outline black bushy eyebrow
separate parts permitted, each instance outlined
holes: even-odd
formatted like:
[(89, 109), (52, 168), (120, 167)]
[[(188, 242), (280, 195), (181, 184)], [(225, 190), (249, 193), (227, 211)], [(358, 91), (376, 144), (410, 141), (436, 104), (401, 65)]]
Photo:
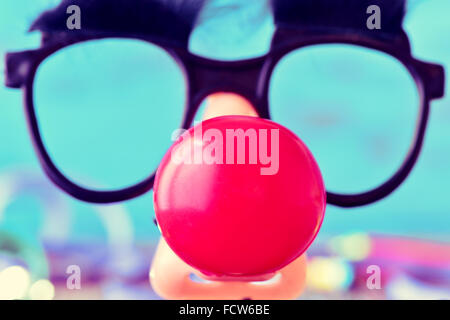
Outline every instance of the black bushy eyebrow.
[(401, 31), (403, 19), (405, 12), (406, 0), (296, 0), (271, 0), (274, 14), (275, 25), (296, 26), (304, 28), (337, 28), (362, 31), (367, 31), (366, 24), (367, 16), (367, 8), (372, 5), (376, 5), (380, 7), (382, 22), (382, 27), (379, 33), (397, 34)]
[[(205, 3), (213, 0), (63, 0), (56, 8), (42, 13), (32, 24), (30, 31), (37, 30), (45, 33), (68, 32), (82, 34), (101, 35), (102, 33), (131, 35), (136, 36), (140, 35), (157, 37), (161, 40), (176, 43), (186, 47), (191, 33), (197, 21), (199, 14)], [(301, 28), (337, 28), (369, 33), (366, 27), (367, 8), (372, 5), (377, 5), (381, 8), (382, 18), (382, 29), (377, 32), (372, 30), (369, 36), (390, 35), (397, 35), (402, 32), (402, 24), (405, 11), (406, 0), (269, 0), (272, 5), (275, 26), (293, 26)], [(82, 19), (82, 28), (78, 30), (68, 30), (66, 24), (68, 17), (67, 8), (72, 5), (80, 6)], [(218, 9), (223, 4), (219, 2)]]
[(107, 33), (142, 35), (154, 35), (169, 40), (187, 43), (190, 34), (195, 24), (198, 15), (206, 0), (138, 0), (134, 1), (128, 0), (64, 0), (55, 8), (44, 12), (31, 24), (30, 31), (37, 30), (46, 33), (69, 32), (66, 25), (68, 17), (67, 8), (72, 5), (80, 6), (82, 26), (81, 30), (69, 30), (80, 34), (92, 33), (96, 34)]

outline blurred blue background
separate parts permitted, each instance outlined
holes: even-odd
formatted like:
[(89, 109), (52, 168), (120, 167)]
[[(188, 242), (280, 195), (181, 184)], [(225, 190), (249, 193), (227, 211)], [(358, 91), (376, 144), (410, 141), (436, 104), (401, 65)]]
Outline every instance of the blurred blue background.
[[(170, 144), (171, 134), (181, 120), (184, 95), (183, 77), (172, 60), (158, 48), (133, 42), (123, 43), (107, 41), (70, 49), (47, 61), (38, 72), (35, 96), (39, 119), (45, 141), (58, 167), (76, 181), (98, 189), (127, 186), (150, 174)], [(326, 47), (308, 49), (285, 59), (275, 71), (271, 93), (273, 119), (289, 127), (304, 140), (316, 155), (327, 185), (335, 191), (361, 191), (377, 185), (398, 167), (409, 146), (417, 114), (417, 99), (414, 84), (398, 63), (385, 56), (349, 47)], [(139, 244), (156, 243), (160, 233), (152, 222), (154, 215), (151, 192), (139, 198), (119, 205), (95, 206), (74, 200), (47, 183), (32, 148), (23, 113), (21, 92), (0, 86), (0, 230), (10, 233), (31, 244), (43, 236), (64, 238), (65, 243), (104, 243), (111, 239), (111, 230), (122, 227), (127, 230), (114, 233), (116, 241), (122, 237)], [(373, 205), (352, 209), (341, 209), (329, 205), (317, 243), (332, 236), (355, 231), (396, 235), (446, 241), (450, 239), (450, 97), (433, 102), (427, 135), (421, 157), (406, 182), (389, 197)], [(210, 1), (201, 14), (199, 23), (190, 40), (190, 51), (207, 57), (230, 60), (259, 56), (268, 50), (274, 25), (265, 1), (230, 1), (223, 7), (224, 1)], [(450, 32), (450, 2), (446, 0), (411, 0), (404, 26), (412, 42), (413, 54), (421, 59), (442, 64), (450, 71), (450, 42), (446, 37)], [(31, 0), (0, 2), (0, 53), (39, 47), (40, 33), (27, 33), (27, 29), (40, 12), (55, 5), (59, 1)], [(43, 200), (57, 198), (64, 210), (71, 212), (67, 227), (48, 227), (48, 209), (39, 202)], [(15, 195), (13, 185), (33, 185), (21, 188)], [(317, 88), (327, 88), (328, 93), (321, 96)], [(48, 194), (36, 191), (42, 188), (50, 190)]]

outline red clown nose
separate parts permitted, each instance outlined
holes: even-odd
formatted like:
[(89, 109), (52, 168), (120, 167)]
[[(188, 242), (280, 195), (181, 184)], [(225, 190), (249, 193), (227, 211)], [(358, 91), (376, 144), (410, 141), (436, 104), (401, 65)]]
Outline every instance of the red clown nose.
[(241, 277), (265, 275), (281, 269), (305, 252), (317, 234), (323, 220), (326, 202), (324, 186), (319, 168), (311, 153), (302, 141), (289, 130), (272, 121), (246, 116), (225, 116), (207, 120), (183, 133), (164, 157), (156, 174), (154, 197), (156, 217), (163, 236), (173, 251), (188, 264), (209, 276)]

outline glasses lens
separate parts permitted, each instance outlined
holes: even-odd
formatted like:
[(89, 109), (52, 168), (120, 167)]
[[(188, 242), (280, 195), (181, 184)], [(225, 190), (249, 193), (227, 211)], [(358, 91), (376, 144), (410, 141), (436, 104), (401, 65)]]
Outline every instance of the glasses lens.
[(101, 190), (116, 190), (133, 185), (150, 176), (157, 167), (163, 155), (170, 145), (172, 132), (180, 126), (184, 108), (185, 84), (182, 72), (171, 56), (162, 49), (149, 43), (135, 40), (115, 39), (85, 42), (62, 49), (46, 59), (39, 67), (34, 81), (34, 104), (40, 132), (46, 149), (56, 166), (73, 182), (90, 189)]
[(404, 161), (414, 136), (419, 107), (419, 94), (414, 80), (406, 68), (398, 60), (384, 53), (357, 46), (340, 44), (327, 44), (301, 48), (286, 55), (276, 66), (271, 79), (269, 95), (271, 115), (273, 119), (289, 128), (295, 133), (309, 146), (321, 169), (327, 190), (338, 193), (360, 193), (377, 187), (393, 175)]

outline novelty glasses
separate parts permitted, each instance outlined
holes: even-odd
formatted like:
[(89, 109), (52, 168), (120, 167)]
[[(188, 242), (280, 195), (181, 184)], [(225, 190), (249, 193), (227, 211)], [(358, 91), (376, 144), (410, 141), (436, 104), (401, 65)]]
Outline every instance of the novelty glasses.
[[(430, 101), (444, 95), (444, 72), (441, 66), (420, 61), (412, 57), (408, 39), (402, 29), (368, 30), (364, 24), (354, 26), (340, 25), (345, 19), (332, 25), (319, 23), (320, 19), (303, 23), (289, 23), (288, 9), (280, 7), (276, 12), (277, 24), (270, 51), (263, 56), (239, 61), (219, 61), (192, 54), (186, 46), (154, 35), (98, 30), (93, 31), (48, 33), (39, 49), (7, 54), (6, 59), (6, 82), (9, 87), (23, 89), (26, 115), (33, 141), (42, 166), (52, 181), (68, 193), (81, 200), (97, 203), (108, 203), (130, 199), (149, 191), (153, 185), (155, 171), (162, 157), (177, 136), (176, 129), (190, 127), (200, 118), (205, 98), (217, 92), (235, 93), (250, 101), (261, 118), (268, 118), (285, 126), (298, 135), (311, 150), (321, 168), (327, 191), (327, 203), (347, 207), (367, 204), (385, 197), (401, 184), (412, 169), (421, 149), (428, 120)], [(278, 23), (285, 16), (287, 23)]]

